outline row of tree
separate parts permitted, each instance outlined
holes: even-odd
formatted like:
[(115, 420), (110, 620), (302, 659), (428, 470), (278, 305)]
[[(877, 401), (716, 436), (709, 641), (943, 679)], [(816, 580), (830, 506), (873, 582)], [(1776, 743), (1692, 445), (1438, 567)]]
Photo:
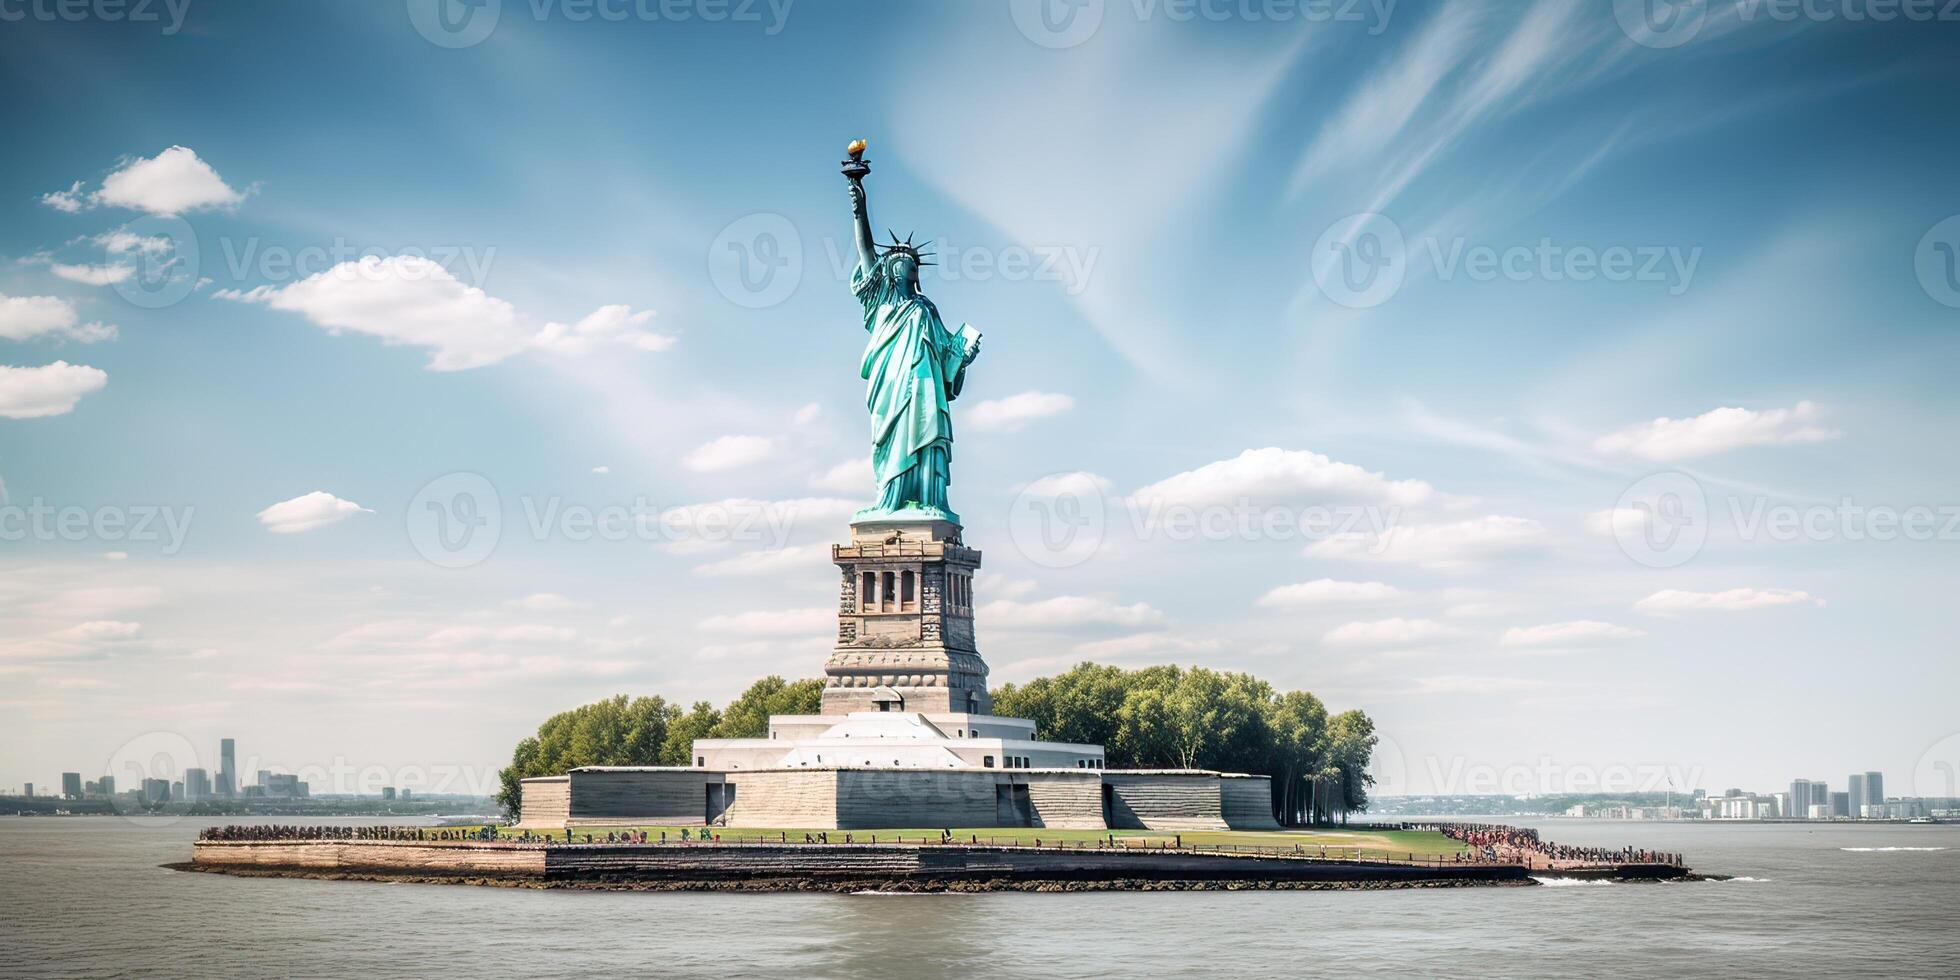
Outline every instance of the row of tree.
[(766, 736), (771, 714), (816, 714), (820, 707), (822, 681), (813, 679), (791, 683), (773, 675), (758, 681), (722, 710), (703, 700), (686, 711), (658, 696), (631, 698), (621, 695), (552, 715), (540, 726), (536, 735), (522, 739), (514, 750), (512, 764), (501, 771), (498, 802), (508, 814), (516, 815), (521, 803), (521, 779), (560, 774), (581, 766), (684, 766), (692, 764), (691, 745), (698, 738), (753, 738)]
[[(1376, 741), (1372, 721), (1358, 709), (1331, 716), (1316, 695), (1301, 691), (1282, 692), (1248, 674), (1158, 665), (1135, 670), (1085, 663), (1061, 674), (993, 691), (995, 713), (1035, 720), (1040, 739), (1104, 745), (1107, 768), (1193, 768), (1264, 774), (1273, 778), (1273, 816), (1286, 825), (1330, 821), (1367, 808), (1368, 763)], [(499, 803), (513, 815), (521, 803), (521, 779), (599, 765), (689, 765), (695, 738), (764, 738), (772, 714), (815, 714), (820, 708), (822, 681), (787, 682), (773, 675), (757, 682), (722, 710), (700, 701), (685, 711), (657, 696), (631, 698), (621, 695), (554, 715), (516, 746), (511, 765), (502, 771)]]
[(1107, 768), (1196, 768), (1269, 775), (1272, 779), (1274, 818), (1284, 824), (1326, 822), (1366, 808), (1372, 778), (1366, 770), (1377, 739), (1372, 720), (1359, 709), (1330, 716), (1321, 701), (1309, 691), (1278, 692), (1270, 683), (1247, 674), (1168, 665), (1131, 670), (1085, 662), (1060, 675), (995, 690), (994, 712), (1034, 720), (1041, 739), (1104, 745)]

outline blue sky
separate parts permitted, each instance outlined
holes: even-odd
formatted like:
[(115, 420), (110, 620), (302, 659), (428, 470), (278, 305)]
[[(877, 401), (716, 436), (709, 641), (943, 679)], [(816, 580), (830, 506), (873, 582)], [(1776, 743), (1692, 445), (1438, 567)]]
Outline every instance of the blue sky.
[[(986, 558), (979, 634), (996, 681), (1023, 680), (1086, 659), (1238, 668), (1373, 713), (1386, 737), (1381, 776), (1394, 789), (1569, 788), (1589, 772), (1721, 789), (1884, 768), (1898, 787), (1954, 758), (1952, 626), (1956, 316), (1952, 93), (1958, 24), (1865, 18), (1867, 5), (1693, 4), (1679, 33), (1647, 34), (1612, 4), (1270, 6), (1109, 3), (976, 5), (602, 5), (493, 1), (459, 35), (428, 27), (435, 4), (188, 4), (179, 22), (36, 16), (0, 22), (7, 147), (0, 193), (0, 467), (10, 522), (0, 526), (0, 786), (102, 768), (164, 743), (208, 766), (221, 734), (266, 768), (358, 766), (411, 785), (433, 770), (481, 780), (545, 714), (619, 691), (722, 702), (760, 674), (814, 675), (826, 654), (835, 583), (825, 550), (870, 496), (841, 149), (868, 136), (873, 224), (938, 240), (943, 263), (924, 284), (950, 323), (971, 322), (988, 338), (957, 407), (953, 500)], [(34, 504), (89, 515), (169, 515), (184, 533), (35, 530)], [(461, 492), (499, 515), (492, 552), (444, 550)], [(576, 523), (609, 508), (666, 516), (604, 540)], [(1871, 541), (1870, 513), (1899, 515), (1915, 529)], [(1081, 516), (1067, 550), (1042, 521)]]

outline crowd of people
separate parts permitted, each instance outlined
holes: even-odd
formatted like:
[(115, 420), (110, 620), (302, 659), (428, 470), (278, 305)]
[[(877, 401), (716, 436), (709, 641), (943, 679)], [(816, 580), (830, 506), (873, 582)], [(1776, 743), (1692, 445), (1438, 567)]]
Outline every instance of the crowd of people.
[(1529, 860), (1535, 857), (1548, 864), (1682, 864), (1682, 857), (1678, 853), (1655, 851), (1628, 846), (1617, 848), (1564, 845), (1542, 839), (1537, 829), (1494, 824), (1437, 823), (1433, 824), (1406, 824), (1405, 829), (1435, 831), (1469, 846), (1475, 854), (1492, 861), (1513, 857)]
[(199, 839), (219, 841), (321, 840), (346, 841), (361, 840), (384, 841), (485, 841), (499, 839), (495, 827), (487, 827), (471, 830), (444, 828), (385, 826), (351, 826), (347, 827), (296, 825), (228, 825), (205, 828), (200, 832)]
[[(202, 829), (198, 839), (210, 841), (269, 841), (292, 840), (323, 841), (495, 841), (535, 844), (631, 844), (670, 843), (668, 832), (662, 830), (656, 839), (647, 830), (610, 831), (600, 835), (590, 833), (576, 834), (568, 827), (561, 836), (527, 831), (500, 834), (496, 826), (467, 829), (432, 827), (373, 826), (227, 825)], [(718, 842), (721, 836), (705, 828), (695, 832), (681, 827), (676, 838), (682, 842)]]

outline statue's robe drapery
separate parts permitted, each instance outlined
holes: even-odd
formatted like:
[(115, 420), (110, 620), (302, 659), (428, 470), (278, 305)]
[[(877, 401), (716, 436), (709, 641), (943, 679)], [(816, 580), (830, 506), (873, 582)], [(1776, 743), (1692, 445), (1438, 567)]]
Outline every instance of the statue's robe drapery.
[(948, 331), (933, 304), (908, 283), (893, 278), (880, 263), (869, 271), (861, 263), (853, 273), (852, 289), (863, 305), (868, 338), (861, 364), (861, 376), (867, 383), (867, 406), (873, 422), (873, 469), (880, 488), (878, 509), (889, 512), (912, 508), (937, 509), (951, 514), (946, 491), (950, 481), (952, 431), (949, 403), (959, 395), (967, 362), (967, 338)]

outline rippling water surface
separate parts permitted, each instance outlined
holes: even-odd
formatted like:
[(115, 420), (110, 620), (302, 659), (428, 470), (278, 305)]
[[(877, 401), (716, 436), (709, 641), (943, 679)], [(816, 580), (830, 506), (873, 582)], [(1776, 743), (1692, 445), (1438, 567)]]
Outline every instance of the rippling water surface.
[(1739, 876), (1732, 882), (1371, 892), (874, 895), (616, 893), (227, 877), (166, 871), (157, 865), (187, 859), (199, 823), (102, 818), (0, 818), (0, 976), (329, 976), (584, 977), (606, 970), (632, 976), (954, 978), (1386, 976), (1569, 977), (1575, 976), (1960, 977), (1960, 826), (1710, 825), (1559, 821), (1538, 824), (1560, 842), (1681, 850), (1698, 869)]

